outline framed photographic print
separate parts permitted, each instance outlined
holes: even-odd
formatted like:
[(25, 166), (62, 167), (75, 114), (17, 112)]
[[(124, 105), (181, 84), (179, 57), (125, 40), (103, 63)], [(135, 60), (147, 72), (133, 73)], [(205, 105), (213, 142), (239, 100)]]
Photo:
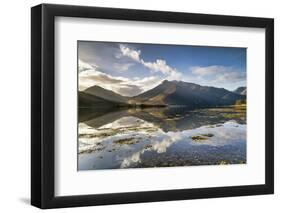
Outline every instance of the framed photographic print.
[(32, 105), (31, 176), (31, 204), (41, 208), (51, 208), (144, 202), (266, 194), (273, 194), (274, 188), (274, 20), (269, 18), (245, 17), (107, 8), (42, 4), (31, 8), (31, 39), (32, 43), (31, 84)]

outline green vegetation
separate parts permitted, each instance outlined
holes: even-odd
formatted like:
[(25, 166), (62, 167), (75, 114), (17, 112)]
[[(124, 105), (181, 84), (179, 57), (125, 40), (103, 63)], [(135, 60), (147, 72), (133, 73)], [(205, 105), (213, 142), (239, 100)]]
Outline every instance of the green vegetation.
[(234, 105), (234, 109), (237, 111), (240, 110), (242, 112), (246, 112), (247, 105), (245, 104), (241, 104), (239, 105)]
[(231, 119), (236, 118), (240, 118), (244, 116), (244, 114), (240, 113), (225, 113), (224, 112), (223, 117)]
[(241, 100), (237, 100), (235, 103), (235, 105), (246, 105), (246, 99), (239, 99)]
[(229, 164), (227, 161), (223, 160), (218, 163), (221, 165), (225, 165)]

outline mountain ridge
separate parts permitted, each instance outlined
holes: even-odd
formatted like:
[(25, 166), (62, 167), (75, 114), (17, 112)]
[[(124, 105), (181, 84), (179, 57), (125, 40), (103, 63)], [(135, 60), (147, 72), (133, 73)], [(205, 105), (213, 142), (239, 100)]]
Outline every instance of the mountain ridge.
[(235, 104), (235, 101), (241, 99), (245, 99), (245, 97), (227, 90), (223, 88), (219, 88), (207, 86), (203, 86), (193, 83), (186, 82), (180, 81), (168, 81), (166, 80), (154, 88), (139, 95), (134, 97), (131, 101), (140, 102), (144, 104), (159, 104), (174, 105), (197, 106), (206, 106), (227, 105), (231, 105)]
[(181, 105), (189, 107), (207, 107), (216, 106), (231, 105), (235, 104), (237, 100), (245, 100), (246, 96), (233, 91), (229, 91), (223, 88), (220, 88), (208, 86), (202, 86), (198, 84), (180, 81), (171, 81), (164, 80), (160, 84), (153, 88), (145, 92), (133, 97), (126, 97), (109, 90), (103, 88), (98, 86), (94, 86), (86, 89), (83, 92), (89, 95), (91, 95), (116, 104), (121, 104), (131, 106), (162, 106), (177, 105)]
[(105, 89), (97, 85), (93, 85), (95, 86), (90, 87), (83, 91), (84, 92), (107, 100), (120, 103), (127, 103), (128, 101), (128, 97), (123, 96), (110, 90)]
[(239, 87), (234, 90), (233, 91), (233, 92), (238, 94), (245, 95), (247, 94), (247, 87)]

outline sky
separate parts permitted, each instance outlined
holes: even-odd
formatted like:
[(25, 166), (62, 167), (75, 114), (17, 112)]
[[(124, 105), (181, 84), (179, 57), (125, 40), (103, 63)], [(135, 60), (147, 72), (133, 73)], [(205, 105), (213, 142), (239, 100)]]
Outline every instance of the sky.
[(233, 90), (240, 86), (246, 86), (246, 48), (220, 47), (178, 45), (156, 44), (124, 43), (111, 42), (78, 41), (78, 64), (79, 86), (80, 91), (92, 86), (97, 85), (125, 96), (134, 96), (153, 88), (159, 84), (164, 80), (172, 80), (189, 82), (198, 84), (204, 86), (211, 86)]

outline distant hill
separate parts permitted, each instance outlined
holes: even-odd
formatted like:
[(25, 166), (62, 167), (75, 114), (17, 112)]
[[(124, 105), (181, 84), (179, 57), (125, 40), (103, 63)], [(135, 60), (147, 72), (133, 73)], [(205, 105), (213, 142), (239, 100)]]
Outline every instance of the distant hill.
[(99, 97), (92, 95), (89, 94), (84, 92), (79, 92), (79, 97), (78, 101), (79, 103), (79, 107), (87, 107), (107, 105), (111, 105), (113, 104), (109, 101)]
[(134, 97), (125, 97), (111, 91), (105, 89), (98, 86), (94, 86), (89, 88), (82, 92), (79, 92), (79, 106), (83, 105), (88, 106), (107, 106), (111, 107), (116, 106), (133, 106), (135, 105), (148, 106), (181, 105), (189, 107), (205, 107), (216, 106), (233, 105), (238, 100), (245, 100), (246, 96), (235, 93), (222, 88), (211, 87), (205, 86), (201, 86), (197, 84), (180, 81), (168, 81), (166, 80), (154, 88)]
[(80, 91), (78, 95), (79, 97), (78, 96), (79, 107), (85, 108), (92, 107), (104, 109), (120, 107), (128, 106), (128, 104), (124, 103), (110, 101), (106, 99), (92, 95), (88, 93), (82, 92)]
[(155, 105), (157, 104), (174, 105), (183, 105), (192, 107), (217, 106), (226, 105), (230, 105), (235, 104), (236, 100), (245, 99), (245, 96), (234, 93), (222, 88), (218, 88), (205, 86), (201, 86), (197, 84), (180, 81), (170, 81), (165, 80), (161, 84), (150, 90), (146, 92), (132, 98), (129, 102), (132, 102)]
[(112, 91), (108, 90), (105, 89), (99, 86), (92, 86), (83, 91), (84, 92), (88, 94), (93, 95), (97, 97), (99, 97), (109, 101), (121, 103), (126, 103), (128, 102), (128, 98), (118, 94)]
[(245, 87), (239, 87), (232, 92), (242, 95), (246, 95), (247, 93), (247, 88)]

